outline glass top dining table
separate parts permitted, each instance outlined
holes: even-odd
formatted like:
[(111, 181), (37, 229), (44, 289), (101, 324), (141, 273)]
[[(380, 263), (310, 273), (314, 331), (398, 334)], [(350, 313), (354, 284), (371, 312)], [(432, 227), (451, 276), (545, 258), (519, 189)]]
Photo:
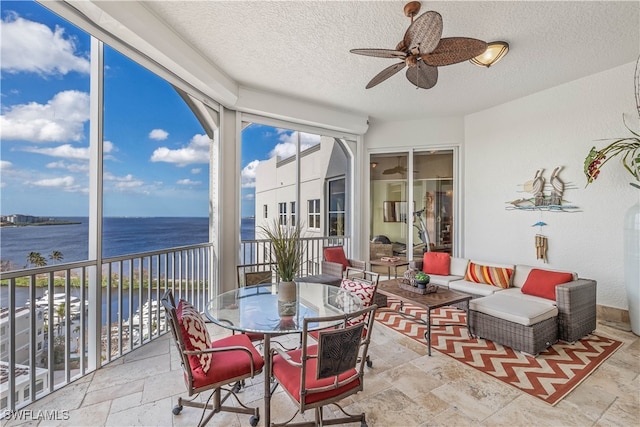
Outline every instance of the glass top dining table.
[[(298, 282), (275, 283), (243, 287), (222, 293), (210, 300), (205, 311), (207, 318), (217, 325), (236, 331), (263, 334), (265, 387), (264, 400), (264, 426), (270, 425), (270, 398), (272, 391), (270, 385), (270, 336), (303, 332), (303, 319), (353, 313), (363, 308), (361, 298), (330, 284)], [(308, 326), (308, 330), (317, 330), (336, 326), (340, 321), (331, 322), (314, 322)]]

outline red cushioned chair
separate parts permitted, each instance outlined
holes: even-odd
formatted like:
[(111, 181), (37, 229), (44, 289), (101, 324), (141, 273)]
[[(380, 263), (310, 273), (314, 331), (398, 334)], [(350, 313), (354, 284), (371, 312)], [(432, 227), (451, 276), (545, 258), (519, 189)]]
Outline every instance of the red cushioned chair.
[(349, 267), (356, 270), (364, 271), (366, 268), (366, 262), (347, 258), (343, 246), (328, 246), (323, 248), (322, 273), (339, 277), (343, 277), (346, 270)]
[[(345, 276), (342, 280), (340, 288), (345, 290), (359, 297), (362, 301), (362, 307), (366, 308), (375, 303), (376, 293), (380, 275), (374, 272), (357, 270), (351, 276), (350, 273), (351, 267), (347, 268)], [(319, 331), (313, 331), (309, 333), (314, 339), (318, 340)], [(372, 367), (372, 362), (368, 354), (366, 357), (366, 363), (368, 367)], [(363, 317), (356, 319), (353, 322), (362, 322), (367, 320)]]
[[(364, 389), (364, 369), (375, 313), (377, 306), (373, 305), (369, 307), (350, 314), (319, 318), (304, 318), (303, 323), (302, 345), (300, 349), (284, 352), (279, 349), (273, 349), (270, 355), (272, 362), (272, 376), (298, 406), (298, 412), (303, 413), (308, 409), (315, 409), (315, 421), (289, 424), (293, 418), (282, 424), (272, 423), (272, 426), (314, 426), (340, 424), (360, 421), (361, 425), (366, 427), (365, 413), (354, 415), (347, 413), (337, 402)], [(336, 329), (321, 330), (318, 335), (318, 344), (308, 346), (309, 328), (318, 321), (342, 320), (340, 326)], [(345, 417), (323, 419), (323, 407), (330, 404), (337, 406)], [(367, 322), (355, 320), (364, 316)]]
[[(189, 396), (197, 395), (190, 399), (179, 398), (177, 404), (173, 409), (174, 415), (178, 415), (185, 406), (203, 408), (199, 426), (205, 425), (216, 413), (224, 411), (236, 413), (251, 414), (250, 423), (255, 427), (260, 419), (259, 408), (249, 408), (240, 401), (235, 393), (240, 390), (243, 381), (261, 372), (265, 361), (246, 335), (233, 335), (211, 342), (203, 317), (191, 304), (183, 300), (176, 306), (172, 291), (166, 291), (161, 300), (170, 321), (172, 334), (181, 358), (181, 363)], [(208, 390), (213, 390), (206, 403), (195, 400), (198, 394)], [(225, 402), (232, 395), (240, 406), (223, 406)], [(206, 410), (212, 411), (205, 417)]]

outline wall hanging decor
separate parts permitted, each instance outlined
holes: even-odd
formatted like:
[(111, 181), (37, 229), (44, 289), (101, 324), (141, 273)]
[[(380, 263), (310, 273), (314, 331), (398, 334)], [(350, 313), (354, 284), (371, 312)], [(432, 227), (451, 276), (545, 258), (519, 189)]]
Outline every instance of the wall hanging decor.
[[(535, 235), (536, 258), (543, 261), (544, 263), (548, 263), (547, 256), (548, 244), (548, 240), (546, 236), (539, 233)], [(544, 221), (539, 221), (531, 226), (533, 227), (540, 227), (540, 228), (547, 225)]]
[(569, 188), (578, 188), (569, 183), (566, 185), (559, 175), (564, 166), (558, 166), (552, 170), (548, 183), (544, 176), (545, 169), (538, 169), (535, 173), (533, 179), (526, 181), (523, 185), (523, 192), (530, 193), (532, 196), (520, 198), (507, 202), (506, 210), (532, 210), (562, 212), (578, 211), (578, 207), (570, 204), (563, 197), (565, 190)]

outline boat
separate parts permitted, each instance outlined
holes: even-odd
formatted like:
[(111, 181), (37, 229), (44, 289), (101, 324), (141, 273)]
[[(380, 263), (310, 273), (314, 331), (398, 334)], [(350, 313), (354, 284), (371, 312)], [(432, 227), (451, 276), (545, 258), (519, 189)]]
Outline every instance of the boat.
[[(75, 315), (79, 314), (81, 312), (82, 302), (79, 297), (70, 295), (68, 305), (70, 314)], [(66, 304), (67, 297), (65, 293), (53, 293), (53, 307), (56, 311), (61, 305)], [(49, 297), (48, 290), (46, 290), (42, 297), (38, 298), (35, 302), (35, 306), (38, 308), (48, 308), (49, 304)], [(83, 306), (88, 307), (88, 301), (85, 301)], [(26, 303), (29, 305), (29, 302)]]

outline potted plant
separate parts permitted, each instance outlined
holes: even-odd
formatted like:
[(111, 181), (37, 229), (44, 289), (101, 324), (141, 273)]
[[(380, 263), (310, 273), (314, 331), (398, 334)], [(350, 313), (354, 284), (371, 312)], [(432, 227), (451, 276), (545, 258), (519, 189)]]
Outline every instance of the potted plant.
[(430, 280), (430, 276), (427, 274), (423, 272), (417, 272), (415, 276), (415, 280), (417, 284), (419, 289), (425, 289)]
[(301, 226), (298, 224), (294, 226), (281, 225), (276, 218), (273, 222), (265, 226), (259, 226), (263, 233), (270, 242), (269, 251), (269, 258), (273, 264), (280, 281), (278, 285), (278, 300), (279, 314), (284, 317), (295, 315), (295, 310), (296, 306), (295, 302), (297, 298), (296, 285), (293, 281), (297, 274), (301, 266), (304, 249), (301, 237)]

